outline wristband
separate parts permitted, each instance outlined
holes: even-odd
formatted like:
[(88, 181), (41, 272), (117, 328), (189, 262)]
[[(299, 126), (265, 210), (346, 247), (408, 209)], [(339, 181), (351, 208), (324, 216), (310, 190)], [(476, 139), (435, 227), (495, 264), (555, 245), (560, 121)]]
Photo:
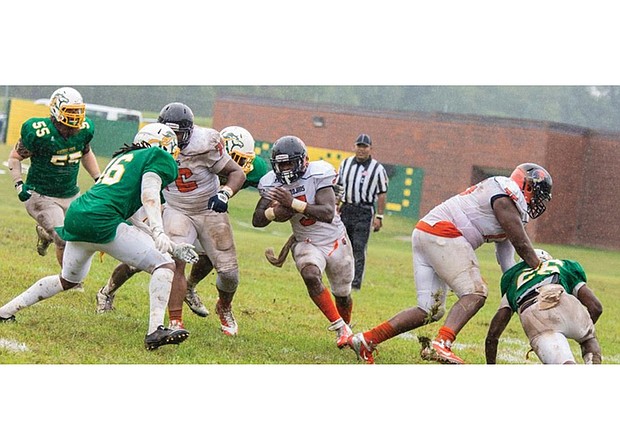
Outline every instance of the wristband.
[(272, 207), (268, 207), (264, 212), (265, 217), (270, 221), (272, 221), (276, 218), (274, 208)]
[(376, 214), (375, 217), (376, 218), (380, 220), (383, 220), (384, 216), (383, 214)]
[(294, 198), (291, 204), (291, 208), (299, 213), (304, 214), (307, 206), (307, 203), (298, 199)]
[(21, 180), (17, 180), (19, 181), (15, 182), (14, 187), (16, 188), (21, 185), (23, 185), (23, 181)]
[(234, 194), (233, 190), (228, 186), (224, 185), (219, 188), (219, 192), (223, 192), (227, 194), (229, 199), (232, 198), (233, 194)]

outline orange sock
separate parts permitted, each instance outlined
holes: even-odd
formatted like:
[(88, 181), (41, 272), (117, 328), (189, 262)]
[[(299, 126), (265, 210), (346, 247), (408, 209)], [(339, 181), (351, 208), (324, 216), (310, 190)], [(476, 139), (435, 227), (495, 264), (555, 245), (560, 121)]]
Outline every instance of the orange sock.
[(179, 310), (169, 310), (169, 321), (176, 320), (182, 321), (182, 309), (177, 309)]
[(337, 309), (329, 291), (324, 287), (322, 292), (316, 296), (312, 297), (311, 298), (316, 305), (320, 309), (330, 322), (333, 322), (341, 318), (341, 317)]
[(365, 340), (370, 343), (377, 345), (388, 339), (392, 338), (398, 334), (392, 325), (387, 321), (382, 323), (374, 328), (364, 333), (363, 334)]
[(436, 338), (437, 340), (441, 339), (445, 341), (449, 341), (451, 344), (456, 338), (456, 333), (451, 329), (443, 325), (440, 329)]

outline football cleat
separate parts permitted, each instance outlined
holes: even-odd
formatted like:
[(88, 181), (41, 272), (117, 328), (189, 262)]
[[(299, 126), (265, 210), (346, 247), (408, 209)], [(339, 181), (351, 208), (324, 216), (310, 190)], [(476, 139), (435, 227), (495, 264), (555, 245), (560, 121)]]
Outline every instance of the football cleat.
[(16, 320), (15, 316), (13, 315), (10, 316), (5, 318), (4, 317), (0, 317), (0, 323), (4, 323), (15, 322)]
[(179, 344), (186, 340), (189, 336), (189, 332), (183, 329), (177, 330), (166, 328), (160, 325), (155, 332), (150, 334), (145, 337), (145, 346), (147, 350), (154, 350), (164, 345), (173, 344)]
[(102, 292), (104, 288), (101, 288), (96, 295), (97, 304), (96, 313), (105, 313), (113, 310), (114, 308), (113, 306), (114, 294), (107, 294), (107, 295)]
[(46, 256), (49, 245), (54, 241), (45, 230), (44, 228), (39, 225), (36, 225), (36, 231), (38, 240), (37, 241), (37, 253), (41, 256)]
[(347, 346), (349, 337), (353, 335), (352, 331), (349, 325), (341, 318), (332, 323), (328, 329), (330, 331), (336, 331), (337, 335), (336, 336), (336, 344), (339, 349), (341, 349)]
[(209, 312), (202, 302), (199, 296), (195, 290), (195, 288), (190, 289), (189, 286), (184, 300), (187, 305), (188, 305), (192, 312), (201, 317), (207, 317), (209, 314)]
[(230, 304), (227, 308), (222, 306), (218, 298), (216, 305), (216, 312), (219, 317), (221, 325), (221, 330), (224, 334), (229, 336), (233, 336), (237, 335), (238, 331), (238, 326), (233, 314)]
[(451, 344), (449, 341), (439, 340), (433, 340), (430, 344), (422, 349), (420, 354), (423, 360), (434, 361), (446, 364), (464, 364), (465, 362), (459, 357), (454, 354), (451, 349)]
[(353, 349), (357, 356), (358, 360), (362, 360), (369, 364), (374, 364), (374, 358), (372, 353), (376, 350), (373, 344), (367, 343), (362, 333), (358, 333), (349, 337), (347, 345)]

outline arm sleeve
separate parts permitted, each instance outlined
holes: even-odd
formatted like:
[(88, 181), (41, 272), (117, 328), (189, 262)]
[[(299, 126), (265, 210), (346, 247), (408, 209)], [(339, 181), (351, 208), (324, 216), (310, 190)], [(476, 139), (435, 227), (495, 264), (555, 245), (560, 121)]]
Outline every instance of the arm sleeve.
[(141, 191), (141, 200), (151, 229), (159, 228), (163, 230), (163, 222), (161, 212), (161, 205), (160, 194), (162, 182), (161, 177), (157, 174), (153, 172), (147, 172), (142, 176)]

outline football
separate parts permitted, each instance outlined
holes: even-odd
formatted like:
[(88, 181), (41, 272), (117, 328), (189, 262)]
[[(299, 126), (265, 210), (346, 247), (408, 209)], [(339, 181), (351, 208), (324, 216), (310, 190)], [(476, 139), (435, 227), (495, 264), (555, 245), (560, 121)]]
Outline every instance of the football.
[(289, 220), (295, 213), (295, 211), (288, 207), (283, 206), (276, 201), (273, 201), (270, 205), (274, 210), (275, 217), (274, 222), (285, 222)]

